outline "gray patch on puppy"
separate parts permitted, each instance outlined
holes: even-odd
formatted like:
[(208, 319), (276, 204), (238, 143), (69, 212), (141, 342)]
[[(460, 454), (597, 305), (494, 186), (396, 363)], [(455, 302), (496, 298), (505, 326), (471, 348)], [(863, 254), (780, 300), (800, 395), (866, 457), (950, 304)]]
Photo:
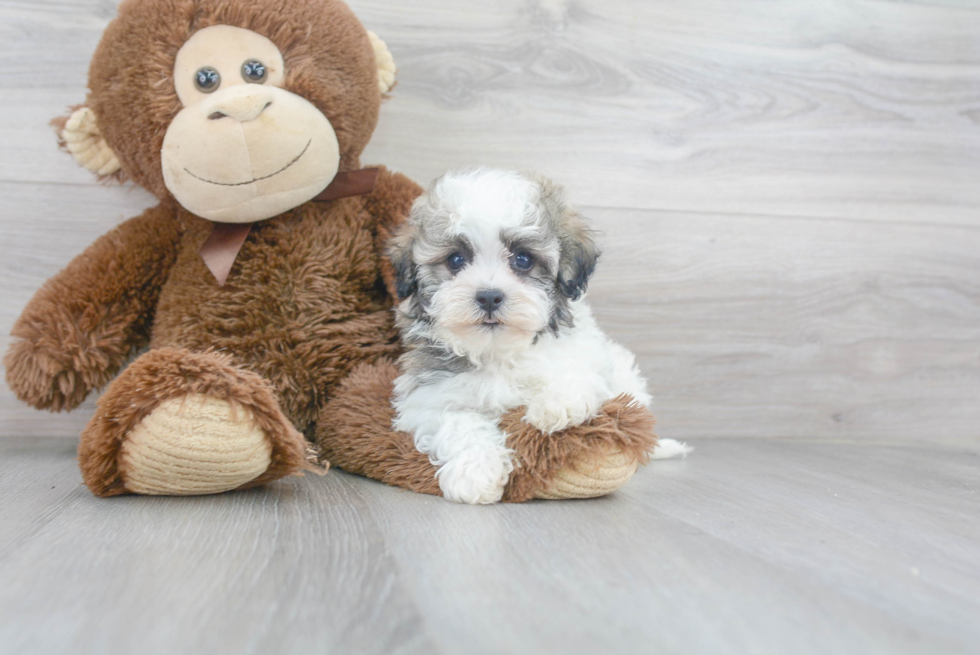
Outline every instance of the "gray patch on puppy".
[[(448, 336), (447, 330), (478, 329), (495, 342), (522, 328), (534, 342), (544, 332), (558, 333), (574, 326), (569, 303), (583, 296), (599, 255), (594, 233), (581, 216), (567, 205), (562, 187), (538, 175), (478, 169), (448, 173), (431, 184), (427, 192), (415, 201), (408, 219), (389, 245), (389, 255), (395, 265), (400, 303), (395, 316), (407, 349), (402, 364), (421, 380), (437, 379), (472, 367), (473, 352), (467, 352), (467, 339)], [(461, 271), (447, 262), (459, 252), (467, 266), (479, 259), (482, 264), (481, 282), (471, 279), (467, 284), (494, 289), (493, 280), (509, 279), (510, 289), (501, 308), (501, 325), (480, 325), (481, 319), (455, 278)], [(452, 290), (454, 305), (437, 310), (432, 306), (438, 293), (445, 299), (447, 290)], [(533, 264), (525, 270), (515, 263), (518, 255), (533, 257)], [(528, 334), (529, 316), (542, 314)], [(524, 316), (507, 317), (508, 308), (515, 312), (524, 311)], [(511, 200), (502, 203), (499, 198), (509, 193)], [(528, 302), (537, 308), (530, 312)]]
[(399, 358), (398, 362), (403, 372), (414, 375), (418, 384), (423, 385), (432, 383), (472, 369), (473, 365), (467, 358), (456, 354), (450, 350), (430, 341), (420, 340), (409, 345), (409, 349)]

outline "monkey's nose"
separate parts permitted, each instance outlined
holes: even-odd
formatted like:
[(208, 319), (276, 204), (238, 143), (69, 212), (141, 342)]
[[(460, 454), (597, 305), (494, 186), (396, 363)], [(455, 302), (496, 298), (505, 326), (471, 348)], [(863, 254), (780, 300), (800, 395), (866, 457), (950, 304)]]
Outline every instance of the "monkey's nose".
[(490, 315), (501, 305), (504, 300), (504, 293), (498, 289), (484, 289), (477, 292), (475, 298), (477, 303), (483, 311)]
[(218, 120), (229, 117), (243, 123), (254, 120), (260, 116), (272, 103), (272, 95), (263, 89), (256, 89), (254, 85), (240, 85), (229, 88), (210, 100), (203, 109), (210, 120)]

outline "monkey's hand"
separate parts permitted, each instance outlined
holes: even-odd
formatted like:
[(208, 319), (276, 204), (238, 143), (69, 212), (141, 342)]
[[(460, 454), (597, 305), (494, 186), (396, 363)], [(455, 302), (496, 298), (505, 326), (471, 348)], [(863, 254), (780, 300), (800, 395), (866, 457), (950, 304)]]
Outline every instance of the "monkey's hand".
[(8, 385), (20, 399), (37, 408), (55, 411), (69, 410), (80, 404), (91, 391), (106, 384), (134, 352), (148, 342), (149, 330), (160, 289), (175, 259), (180, 227), (171, 209), (159, 205), (124, 223), (99, 239), (39, 289), (13, 327), (13, 341), (4, 360)]

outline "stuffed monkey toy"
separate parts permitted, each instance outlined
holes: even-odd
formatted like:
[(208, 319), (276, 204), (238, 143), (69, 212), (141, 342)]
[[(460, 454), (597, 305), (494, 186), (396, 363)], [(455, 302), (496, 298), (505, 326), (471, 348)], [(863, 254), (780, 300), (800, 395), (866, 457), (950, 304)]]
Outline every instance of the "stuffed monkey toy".
[[(57, 123), (65, 148), (98, 177), (132, 181), (156, 195), (161, 203), (102, 236), (38, 291), (13, 327), (13, 342), (4, 360), (9, 386), (22, 400), (42, 410), (72, 410), (93, 390), (107, 387), (79, 443), (79, 461), (85, 485), (99, 497), (123, 494), (193, 495), (247, 488), (306, 470), (322, 471), (327, 460), (344, 469), (417, 491), (439, 494), (434, 467), (414, 448), (411, 436), (392, 431), (389, 401), (399, 344), (393, 321), (394, 274), (384, 255), (386, 241), (422, 190), (407, 178), (382, 168), (362, 169), (359, 157), (374, 130), (381, 100), (394, 84), (395, 65), (386, 47), (338, 0), (124, 0), (92, 57), (87, 103)], [(517, 464), (505, 500), (598, 496), (624, 484), (654, 445), (650, 413), (619, 397), (590, 423), (551, 436), (535, 432), (516, 410), (502, 421)]]

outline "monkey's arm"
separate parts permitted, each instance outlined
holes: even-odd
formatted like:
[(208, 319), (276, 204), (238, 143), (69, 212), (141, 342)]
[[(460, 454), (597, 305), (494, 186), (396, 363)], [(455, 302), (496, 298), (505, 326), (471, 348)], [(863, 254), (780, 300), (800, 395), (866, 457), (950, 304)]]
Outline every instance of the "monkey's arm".
[(37, 408), (55, 411), (69, 410), (79, 405), (91, 391), (104, 385), (114, 376), (134, 351), (146, 344), (160, 290), (174, 262), (181, 228), (170, 207), (159, 205), (125, 222), (100, 238), (39, 289), (12, 328), (13, 341), (4, 360), (8, 385), (20, 399)]
[(373, 191), (365, 199), (365, 206), (375, 221), (375, 248), (379, 256), (380, 271), (386, 287), (392, 299), (397, 299), (395, 273), (394, 268), (385, 253), (389, 239), (398, 226), (406, 219), (414, 201), (424, 191), (420, 186), (404, 175), (389, 171), (384, 167), (380, 167), (380, 172)]

